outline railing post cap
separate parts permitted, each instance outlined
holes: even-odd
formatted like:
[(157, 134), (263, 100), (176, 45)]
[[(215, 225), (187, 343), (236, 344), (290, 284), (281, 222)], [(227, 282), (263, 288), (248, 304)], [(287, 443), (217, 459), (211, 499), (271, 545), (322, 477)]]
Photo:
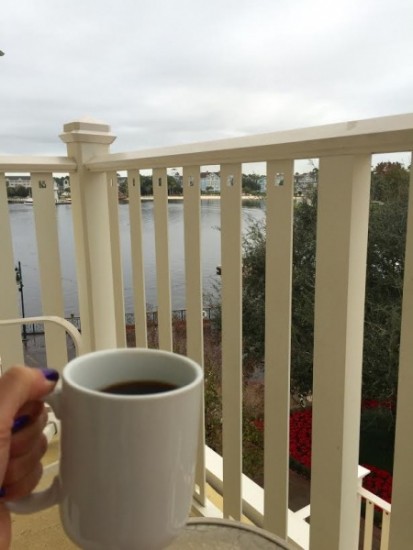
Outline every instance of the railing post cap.
[(60, 136), (63, 142), (67, 143), (76, 142), (99, 143), (110, 144), (116, 139), (115, 135), (111, 133), (111, 129), (109, 125), (103, 122), (94, 119), (90, 117), (84, 117), (78, 120), (64, 124), (63, 128), (64, 132)]
[(361, 480), (371, 472), (371, 470), (363, 466), (359, 465), (358, 466), (358, 479)]

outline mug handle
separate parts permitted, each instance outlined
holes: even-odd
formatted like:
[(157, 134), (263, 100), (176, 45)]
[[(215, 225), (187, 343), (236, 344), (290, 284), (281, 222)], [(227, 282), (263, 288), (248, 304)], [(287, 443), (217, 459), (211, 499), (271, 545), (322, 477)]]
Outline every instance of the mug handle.
[[(21, 499), (14, 501), (6, 501), (5, 504), (8, 509), (13, 513), (20, 514), (29, 514), (40, 511), (53, 506), (59, 503), (61, 499), (61, 488), (59, 478), (55, 476), (52, 483), (47, 489), (33, 493)], [(49, 404), (58, 419), (61, 419), (60, 411), (61, 397), (61, 388), (56, 388), (54, 392), (43, 399), (48, 404)]]

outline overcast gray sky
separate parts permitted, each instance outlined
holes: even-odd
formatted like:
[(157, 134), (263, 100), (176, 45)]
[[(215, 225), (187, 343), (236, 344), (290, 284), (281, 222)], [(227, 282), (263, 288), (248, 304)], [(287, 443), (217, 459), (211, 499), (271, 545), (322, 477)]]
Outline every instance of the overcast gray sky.
[(31, 0), (2, 0), (0, 12), (0, 49), (6, 53), (0, 60), (0, 154), (65, 154), (65, 148), (58, 138), (64, 124), (87, 115), (108, 123), (118, 137), (112, 147), (114, 152), (251, 134), (409, 112), (413, 112), (413, 0)]

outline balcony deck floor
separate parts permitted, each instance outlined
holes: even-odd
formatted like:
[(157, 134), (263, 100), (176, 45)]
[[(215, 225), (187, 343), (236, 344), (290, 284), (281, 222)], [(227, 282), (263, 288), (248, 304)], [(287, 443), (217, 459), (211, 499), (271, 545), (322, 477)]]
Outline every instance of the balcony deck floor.
[[(26, 550), (29, 548), (32, 550), (50, 550), (58, 548), (61, 550), (70, 550), (79, 548), (70, 541), (64, 532), (60, 522), (58, 507), (54, 507), (32, 515), (12, 515), (12, 526), (13, 538), (11, 550)], [(58, 459), (59, 447), (59, 441), (56, 437), (50, 444), (47, 452), (43, 461), (44, 465), (52, 463)], [(50, 484), (50, 476), (48, 476), (40, 483), (39, 488), (45, 487)]]

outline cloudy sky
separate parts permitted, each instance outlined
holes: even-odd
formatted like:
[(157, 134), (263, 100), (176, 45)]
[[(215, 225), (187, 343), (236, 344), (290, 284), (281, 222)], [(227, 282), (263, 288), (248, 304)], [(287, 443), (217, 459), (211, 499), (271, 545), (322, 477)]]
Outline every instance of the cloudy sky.
[(57, 137), (65, 123), (87, 116), (107, 122), (118, 137), (112, 147), (114, 152), (251, 134), (409, 112), (413, 112), (413, 0), (110, 0), (2, 0), (0, 12), (0, 49), (6, 53), (0, 60), (0, 154), (65, 154), (65, 147)]

